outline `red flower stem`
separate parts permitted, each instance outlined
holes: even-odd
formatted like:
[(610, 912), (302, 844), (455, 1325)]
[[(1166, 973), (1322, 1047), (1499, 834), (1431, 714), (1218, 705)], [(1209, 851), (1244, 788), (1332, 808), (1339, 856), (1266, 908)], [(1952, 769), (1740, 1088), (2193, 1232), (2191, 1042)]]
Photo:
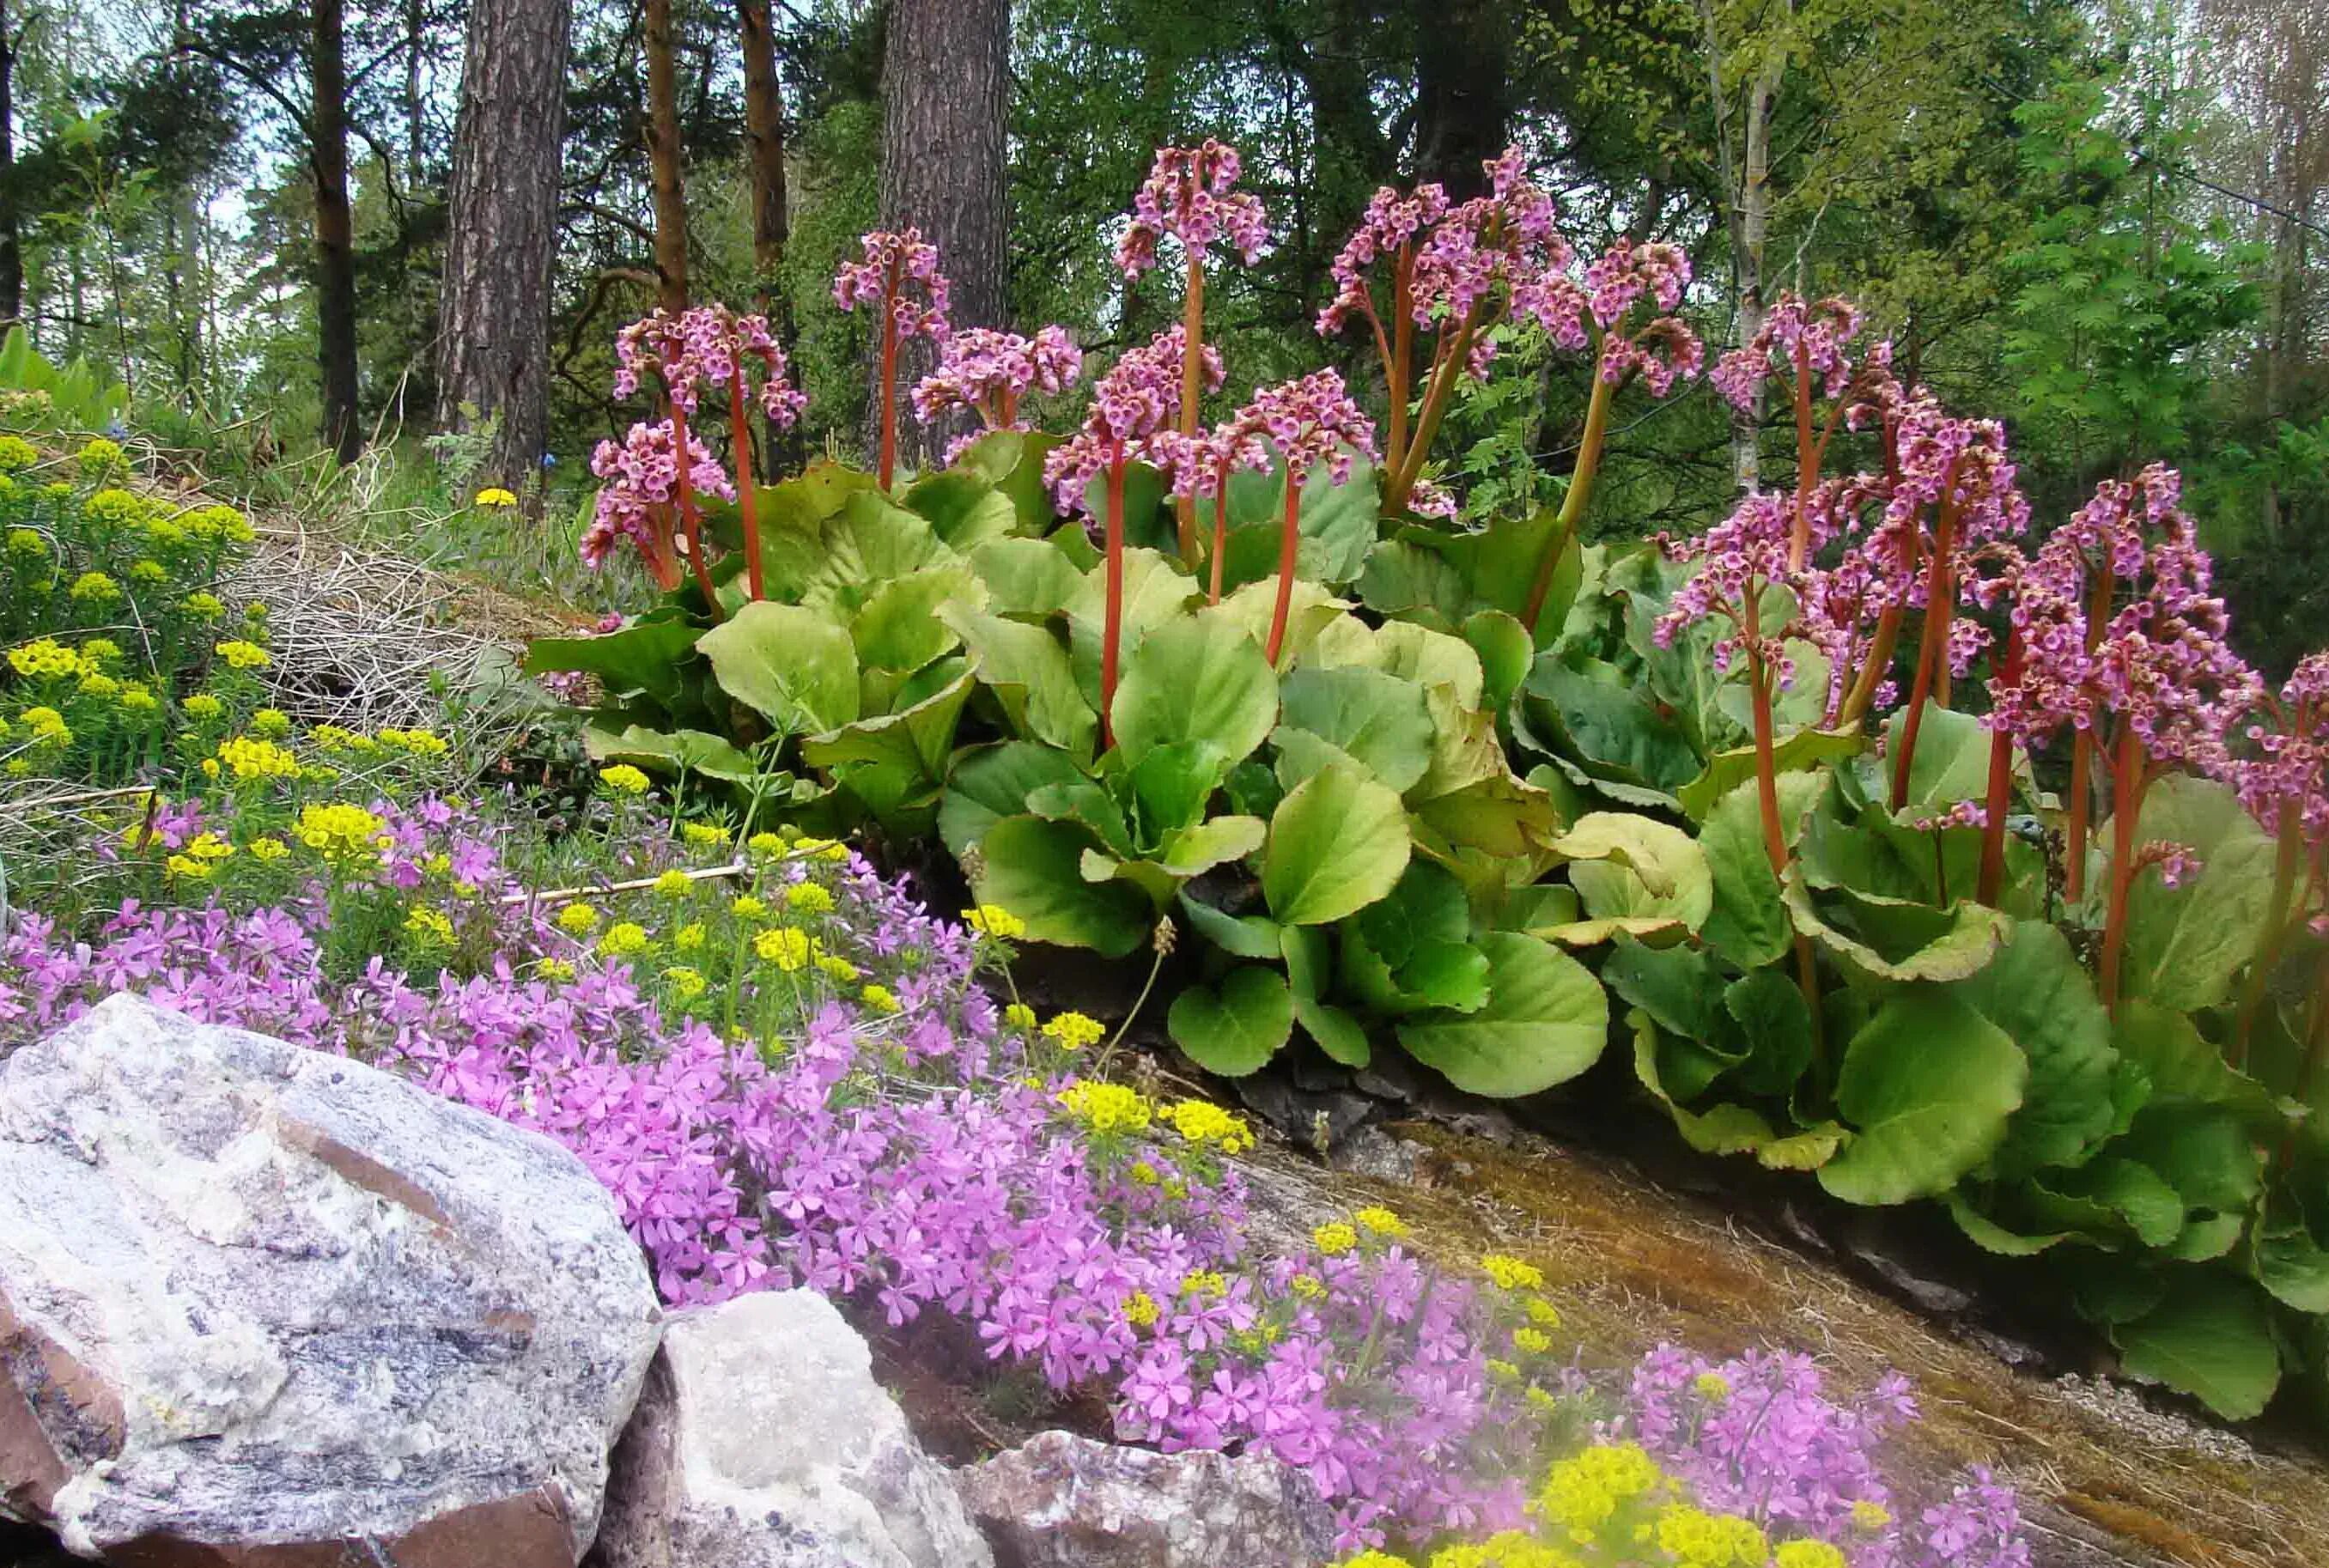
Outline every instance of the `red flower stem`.
[[(1179, 431), (1185, 441), (1193, 437), (1196, 429), (1202, 389), (1202, 354), (1204, 283), (1202, 253), (1193, 247), (1189, 250), (1183, 310), (1184, 344), (1182, 373)], [(1193, 571), (1197, 563), (1194, 491), (1179, 498), (1175, 508), (1179, 552), (1183, 565)]]
[(885, 493), (891, 488), (894, 473), (896, 452), (896, 411), (894, 394), (899, 343), (895, 307), (900, 285), (898, 260), (890, 262), (882, 302), (883, 316), (880, 368), (882, 414), (882, 430), (878, 470), (879, 487)]
[(2131, 725), (2122, 724), (2114, 771), (2112, 810), (2113, 841), (2109, 899), (2098, 972), (2098, 988), (2106, 1004), (2116, 1015), (2119, 1004), (2119, 985), (2126, 940), (2129, 897), (2134, 882), (2137, 829), (2145, 784), (2145, 760), (2141, 741)]
[(1120, 439), (1113, 444), (1108, 474), (1105, 553), (1105, 604), (1102, 654), (1100, 731), (1102, 750), (1113, 745), (1112, 708), (1118, 675), (1124, 593), (1123, 577), (1125, 493), (1127, 465)]
[[(2065, 897), (2073, 903), (2084, 898), (2093, 793), (2093, 758), (2096, 741), (2090, 728), (2080, 728), (2075, 732), (2072, 745), (2072, 764), (2065, 846)], [(2111, 611), (2116, 580), (2106, 563), (2091, 590), (2086, 626), (2086, 650), (2090, 656), (2099, 643)]]
[(1953, 493), (1954, 465), (1943, 486), (1944, 499), (1935, 527), (1933, 551), (1927, 580), (1924, 627), (1917, 668), (1894, 770), (1891, 808), (1897, 811), (1906, 805), (1912, 762), (1919, 733), (1924, 706), (1933, 692), (1939, 669), (1946, 665), (1948, 635), (1956, 593), (1951, 569), (1957, 509)]
[(1298, 523), (1302, 477), (1295, 472), (1290, 458), (1287, 465), (1287, 498), (1284, 509), (1277, 590), (1272, 619), (1265, 651), (1267, 660), (1274, 667), (1278, 663), (1290, 609), (1291, 592), (1295, 578), (1298, 540)]
[(2237, 1018), (2233, 1040), (2226, 1055), (2234, 1067), (2245, 1066), (2255, 1021), (2268, 995), (2270, 978), (2280, 957), (2284, 942), (2296, 924), (2290, 916), (2304, 846), (2300, 802), (2290, 798), (2282, 804), (2277, 825), (2276, 864), (2272, 895), (2258, 949), (2253, 958)]
[[(2004, 863), (2004, 821), (2011, 802), (2013, 738), (2009, 730), (2000, 726), (1992, 732), (1982, 854), (1975, 897), (1983, 904), (1996, 908), (2002, 885)], [(2022, 637), (2018, 628), (2010, 636), (2003, 670), (2003, 680), (2009, 685), (2020, 680), (2023, 657)]]
[(1597, 369), (1576, 463), (1553, 530), (1547, 542), (1520, 619), (1532, 639), (1561, 555), (1578, 526), (1591, 496), (1606, 438), (1608, 415), (1615, 388)]
[(1397, 471), (1404, 461), (1408, 444), (1408, 393), (1412, 358), (1413, 323), (1411, 315), (1413, 245), (1411, 241), (1400, 245), (1393, 269), (1391, 345), (1386, 357), (1391, 361), (1389, 409), (1390, 447), (1387, 454), (1391, 469)]
[(1385, 493), (1385, 509), (1395, 511), (1402, 507), (1419, 477), (1421, 468), (1444, 414), (1456, 376), (1467, 361), (1476, 323), (1469, 313), (1443, 333), (1402, 466), (1393, 475)]
[(689, 488), (690, 441), (686, 413), (674, 399), (670, 404), (674, 451), (674, 505), (679, 517), (685, 551), (712, 620), (716, 624), (723, 619), (716, 590), (709, 573), (701, 535), (700, 518)]
[(1231, 462), (1225, 454), (1217, 470), (1217, 504), (1210, 569), (1209, 604), (1218, 605), (1223, 595), (1227, 525), (1227, 486), (1230, 478)]
[(745, 376), (740, 361), (731, 384), (731, 445), (744, 543), (749, 598), (756, 602), (765, 598), (754, 475), (750, 457), (752, 450), (745, 396)]
[[(1760, 652), (1750, 646), (1749, 681), (1754, 723), (1759, 808), (1768, 854), (1775, 876), (1783, 883), (1791, 859), (1777, 797), (1771, 670)], [(1826, 1053), (1815, 959), (1809, 940), (1798, 933), (1793, 943), (1799, 987), (1806, 1004), (1811, 1025), (1814, 1061), (1825, 1072)], [(1749, 627), (1759, 626), (1759, 589), (1748, 592), (1744, 602)]]

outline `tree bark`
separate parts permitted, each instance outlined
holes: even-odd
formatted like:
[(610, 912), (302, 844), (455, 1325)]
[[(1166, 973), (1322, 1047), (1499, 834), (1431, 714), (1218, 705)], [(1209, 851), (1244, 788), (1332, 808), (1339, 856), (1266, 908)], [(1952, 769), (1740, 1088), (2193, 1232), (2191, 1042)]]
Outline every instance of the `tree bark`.
[[(760, 313), (769, 318), (772, 331), (788, 350), (792, 340), (778, 279), (788, 237), (788, 208), (781, 90), (777, 69), (769, 0), (737, 0), (745, 92), (745, 120), (752, 217), (756, 298)], [(763, 471), (769, 476), (797, 461), (798, 437), (768, 420), (763, 428)]]
[(13, 131), (13, 73), (15, 57), (14, 41), (11, 33), (7, 0), (0, 0), (0, 333), (21, 317), (23, 272), (16, 204)]
[(659, 304), (675, 315), (688, 305), (687, 237), (671, 0), (646, 0), (644, 37), (646, 61), (647, 113), (644, 137), (650, 158), (655, 222), (654, 256), (659, 278)]
[(1463, 201), (1486, 193), (1483, 164), (1504, 152), (1509, 139), (1510, 97), (1506, 66), (1513, 33), (1499, 0), (1446, 0), (1417, 6), (1416, 178), (1442, 184), (1451, 200)]
[(311, 162), (315, 188), (314, 239), (323, 439), (343, 464), (353, 461), (363, 445), (358, 404), (353, 222), (348, 186), (344, 0), (315, 0), (310, 64), (313, 92)]
[[(1010, 0), (891, 0), (882, 69), (884, 110), (880, 215), (884, 229), (917, 226), (939, 252), (941, 269), (952, 282), (952, 319), (957, 326), (1004, 326), (1007, 322), (1008, 289), (1005, 148)], [(968, 423), (924, 426), (902, 411), (900, 420), (900, 449), (919, 468), (934, 465), (950, 438)], [(930, 345), (917, 337), (905, 346), (896, 383), (899, 402), (932, 364)], [(869, 407), (869, 430), (879, 431), (882, 410)]]
[[(1732, 254), (1731, 293), (1738, 343), (1743, 346), (1759, 334), (1768, 312), (1764, 289), (1764, 266), (1770, 208), (1768, 186), (1769, 118), (1784, 67), (1784, 55), (1775, 48), (1749, 85), (1740, 111), (1740, 156), (1734, 160), (1721, 41), (1711, 0), (1699, 0), (1708, 84), (1712, 103), (1724, 216)], [(1759, 487), (1759, 439), (1761, 397), (1759, 389), (1749, 408), (1730, 410), (1733, 477), (1740, 493), (1753, 495)]]
[(570, 0), (474, 0), (468, 19), (449, 187), (450, 213), (438, 350), (438, 424), (450, 430), (465, 424), (464, 404), (502, 420), (488, 462), (492, 477), (515, 490), (536, 470), (546, 437), (552, 280), (556, 248), (561, 146), (571, 17)]

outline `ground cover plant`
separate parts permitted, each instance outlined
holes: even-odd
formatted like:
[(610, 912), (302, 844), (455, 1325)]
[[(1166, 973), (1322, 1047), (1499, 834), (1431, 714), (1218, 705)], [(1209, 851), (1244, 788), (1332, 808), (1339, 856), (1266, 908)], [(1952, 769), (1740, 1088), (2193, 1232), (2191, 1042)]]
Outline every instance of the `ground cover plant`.
[[(1580, 1446), (1598, 1420), (1618, 1421), (1684, 1485), (1719, 1507), (1717, 1422), (1657, 1426), (1644, 1398), (1675, 1353), (1644, 1362), (1631, 1401), (1578, 1371), (1541, 1274), (1519, 1257), (1451, 1258), (1385, 1207), (1359, 1208), (1289, 1250), (1259, 1242), (1238, 1169), (1255, 1131), (1211, 1100), (1165, 1098), (1104, 1077), (1106, 1030), (1080, 1013), (1041, 1018), (1015, 998), (1008, 966), (1026, 928), (995, 905), (939, 919), (843, 843), (798, 830), (775, 797), (660, 791), (631, 763), (599, 767), (582, 807), (482, 785), (458, 726), (364, 732), (297, 722), (267, 704), (269, 664), (249, 655), (154, 667), (159, 713), (147, 787), (107, 791), (86, 836), (19, 883), (34, 899), (0, 934), (0, 1048), (35, 1037), (125, 987), (194, 1015), (363, 1058), (569, 1145), (608, 1185), (672, 1303), (804, 1282), (897, 1329), (933, 1317), (961, 1323), (999, 1370), (1021, 1366), (1059, 1398), (1097, 1391), (1117, 1434), (1137, 1441), (1275, 1453), (1316, 1480), (1350, 1551), (1583, 1521), (1547, 1508), (1577, 1465), (1600, 1475), (1609, 1444)], [(1749, 1510), (1788, 1563), (1818, 1541), (1867, 1563), (2015, 1563), (2011, 1508), (1977, 1532), (1893, 1519), (1872, 1445), (1910, 1407), (1888, 1384), (1875, 1418), (1825, 1403), (1807, 1365), (1779, 1359), (1726, 1366), (1741, 1403), (1776, 1402), (1747, 1462), (1861, 1505), (1846, 1513), (1778, 1501)], [(34, 671), (11, 670), (6, 702), (15, 723), (108, 628), (74, 624), (68, 609), (10, 650), (41, 649)], [(90, 499), (128, 478), (102, 447), (36, 517), (78, 550)], [(106, 760), (75, 737), (18, 742), (16, 778), (94, 779)], [(265, 616), (243, 605), (231, 617), (263, 655)], [(219, 566), (247, 548), (248, 528), (222, 528)], [(1711, 1370), (1684, 1397), (1714, 1401)]]
[[(537, 643), (532, 668), (594, 676), (593, 749), (666, 777), (777, 795), (820, 832), (943, 841), (977, 893), (1039, 940), (1175, 971), (1164, 1015), (1174, 1042), (1216, 1072), (1254, 1072), (1297, 1039), (1351, 1066), (1393, 1044), (1475, 1093), (1528, 1094), (1582, 1075), (1614, 1041), (1693, 1148), (1806, 1173), (1850, 1204), (1942, 1203), (1981, 1247), (2037, 1260), (2136, 1371), (2239, 1416), (2260, 1411), (2290, 1371), (2315, 1389), (2329, 1373), (2329, 1168), (2320, 1115), (2329, 1050), (2329, 839), (2324, 655), (2271, 680), (2239, 661), (2172, 469), (2108, 480), (2070, 517), (2035, 516), (2004, 430), (1900, 377), (1851, 303), (1785, 298), (1709, 377), (1731, 403), (1786, 410), (1794, 477), (1692, 537), (1587, 546), (1584, 525), (1613, 409), (1664, 397), (1703, 368), (1680, 252), (1623, 241), (1581, 266), (1516, 154), (1488, 163), (1479, 198), (1384, 189), (1343, 254), (1322, 332), (1366, 326), (1384, 364), (1391, 419), (1380, 437), (1331, 371), (1265, 388), (1209, 431), (1190, 412), (1231, 371), (1202, 336), (1202, 260), (1224, 230), (1235, 158), (1168, 148), (1134, 211), (1133, 270), (1167, 241), (1190, 261), (1183, 321), (1096, 375), (1089, 414), (1064, 439), (1021, 429), (1017, 398), (1077, 373), (1064, 333), (965, 347), (921, 402), (988, 423), (940, 471), (862, 473), (825, 461), (770, 486), (725, 468), (668, 416), (604, 449), (599, 537), (691, 565), (658, 603), (600, 636)], [(1593, 401), (1558, 505), (1466, 519), (1434, 487), (1432, 443), (1454, 389), (1519, 335), (1593, 365)], [(947, 338), (940, 260), (913, 232), (869, 235), (835, 290)], [(733, 317), (650, 318), (626, 341), (721, 345)], [(673, 398), (704, 374), (674, 358)]]

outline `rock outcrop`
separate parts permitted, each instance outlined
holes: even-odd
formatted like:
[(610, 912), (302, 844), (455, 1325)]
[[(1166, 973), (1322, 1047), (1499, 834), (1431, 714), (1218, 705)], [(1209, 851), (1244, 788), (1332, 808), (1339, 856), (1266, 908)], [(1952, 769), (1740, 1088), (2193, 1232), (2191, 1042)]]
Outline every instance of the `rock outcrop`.
[(871, 1376), (869, 1347), (825, 1299), (810, 1290), (748, 1294), (717, 1308), (674, 1314), (633, 1422), (618, 1448), (596, 1561), (606, 1568), (991, 1568), (991, 1553), (954, 1493), (948, 1472), (921, 1451), (895, 1402)]
[(1094, 1440), (1054, 1430), (957, 1475), (957, 1490), (995, 1543), (1000, 1561), (1018, 1568), (1315, 1568), (1332, 1558), (1332, 1517), (1306, 1476), (1274, 1459), (1192, 1450), (1170, 1455)]
[(153, 1568), (393, 1562), (401, 1568), (571, 1568), (596, 1535), (609, 1448), (627, 1419), (656, 1342), (659, 1312), (642, 1259), (605, 1190), (558, 1145), (372, 1068), (118, 997), (0, 1063), (0, 1511), (52, 1528), (73, 1552)]

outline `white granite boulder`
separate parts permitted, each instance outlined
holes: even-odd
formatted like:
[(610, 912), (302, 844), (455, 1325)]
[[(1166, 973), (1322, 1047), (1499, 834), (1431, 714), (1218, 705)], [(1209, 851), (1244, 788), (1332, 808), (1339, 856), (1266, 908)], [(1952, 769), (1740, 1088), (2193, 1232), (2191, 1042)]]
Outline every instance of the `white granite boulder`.
[(0, 1063), (0, 1511), (53, 1529), (72, 1552), (147, 1567), (288, 1568), (379, 1560), (407, 1568), (571, 1568), (596, 1534), (610, 1445), (627, 1420), (657, 1339), (659, 1312), (645, 1266), (610, 1198), (575, 1156), (552, 1142), (361, 1063), (224, 1029), (121, 995)]
[(869, 1347), (822, 1296), (802, 1289), (747, 1295), (719, 1307), (674, 1313), (633, 1422), (618, 1447), (595, 1562), (606, 1568), (992, 1568), (989, 1549), (956, 1496), (947, 1471), (920, 1450), (898, 1405), (871, 1375)]
[(1023, 1568), (1315, 1568), (1332, 1560), (1333, 1518), (1306, 1475), (1270, 1457), (1193, 1450), (1171, 1454), (1096, 1440), (1054, 1430), (957, 1475), (957, 1489), (973, 1515), (988, 1532), (1003, 1562)]

